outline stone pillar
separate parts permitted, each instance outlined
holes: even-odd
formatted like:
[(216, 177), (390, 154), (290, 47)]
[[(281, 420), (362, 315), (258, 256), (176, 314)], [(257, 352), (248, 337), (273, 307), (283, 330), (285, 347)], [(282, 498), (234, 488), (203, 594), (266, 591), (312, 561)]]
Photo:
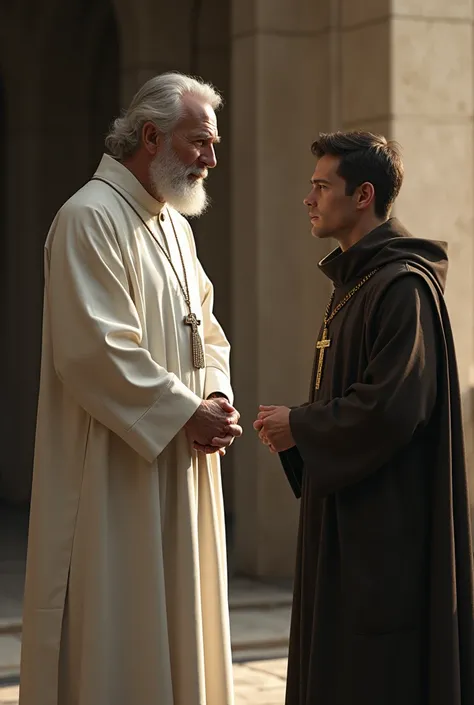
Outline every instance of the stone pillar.
[(412, 3), (408, 0), (396, 0), (394, 9), (398, 16), (392, 20), (393, 54), (393, 137), (401, 143), (404, 149), (407, 177), (398, 205), (398, 213), (410, 229), (424, 237), (448, 241), (450, 264), (446, 295), (455, 337), (463, 402), (465, 439), (471, 478), (471, 501), (474, 500), (472, 435), (473, 429), (472, 390), (474, 310), (473, 169), (473, 4), (468, 0), (446, 3), (440, 0)]
[(466, 444), (470, 468), (473, 469), (472, 435), (473, 423), (472, 405), (474, 297), (473, 185), (473, 8), (470, 0), (447, 3), (442, 0), (343, 0), (341, 42), (342, 124), (344, 128), (358, 127), (382, 132), (401, 143), (406, 171), (405, 181), (394, 212), (415, 236), (448, 241), (450, 265), (446, 295), (455, 337), (463, 401)]
[[(218, 124), (223, 143), (217, 147), (218, 167), (210, 174), (208, 188), (212, 206), (202, 217), (191, 221), (200, 259), (215, 288), (215, 313), (230, 338), (231, 327), (230, 200), (230, 125), (231, 119), (230, 96), (230, 52), (229, 48), (230, 12), (230, 0), (208, 0), (204, 3), (198, 3), (193, 0), (178, 0), (171, 4), (162, 4), (147, 0), (138, 0), (133, 5), (127, 0), (114, 0), (121, 27), (123, 55), (121, 79), (122, 106), (126, 106), (138, 88), (148, 79), (164, 71), (175, 70), (198, 76), (215, 85), (224, 98), (224, 108), (218, 114)], [(223, 478), (226, 512), (232, 513), (232, 476), (233, 454), (231, 451), (223, 461)]]
[[(218, 166), (210, 173), (207, 186), (212, 205), (203, 216), (192, 221), (199, 257), (206, 272), (213, 283), (215, 296), (214, 312), (232, 343), (232, 291), (231, 238), (231, 165), (230, 160), (231, 146), (232, 112), (230, 66), (230, 0), (208, 0), (200, 4), (200, 12), (193, 15), (195, 39), (190, 58), (190, 68), (192, 75), (196, 74), (215, 85), (223, 97), (223, 107), (218, 113), (218, 128), (222, 141), (216, 148)], [(232, 537), (234, 453), (232, 448), (222, 461), (222, 475), (225, 509), (228, 520), (228, 537), (230, 544)], [(197, 7), (198, 3), (192, 1), (191, 6)]]
[(327, 251), (327, 246), (312, 239), (303, 201), (315, 163), (309, 148), (320, 130), (329, 129), (332, 123), (330, 90), (331, 70), (331, 7), (321, 1), (316, 9), (314, 0), (234, 0), (232, 24), (232, 163), (233, 370), (237, 405), (241, 410), (245, 435), (234, 447), (235, 571), (259, 577), (290, 577), (293, 572), (298, 503), (293, 496), (278, 461), (258, 441), (251, 425), (261, 404), (298, 404), (306, 401), (315, 339), (329, 292), (329, 285), (317, 271), (317, 262)]

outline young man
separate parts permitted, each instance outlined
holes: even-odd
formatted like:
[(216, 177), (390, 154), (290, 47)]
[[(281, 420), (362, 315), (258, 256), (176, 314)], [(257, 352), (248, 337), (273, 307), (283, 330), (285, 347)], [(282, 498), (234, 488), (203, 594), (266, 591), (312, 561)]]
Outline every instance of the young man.
[(205, 177), (216, 164), (214, 145), (219, 140), (215, 112), (222, 99), (211, 86), (180, 74), (165, 74), (150, 80), (141, 88), (106, 140), (107, 150), (94, 177), (61, 208), (50, 230), (45, 249), (45, 307), (42, 363), (25, 596), (20, 701), (24, 705), (230, 705), (233, 701), (223, 506), (218, 455), (241, 433), (229, 378), (229, 345), (213, 314), (213, 289), (197, 258), (191, 227), (182, 215), (199, 215), (206, 205)]
[(446, 245), (413, 237), (389, 213), (402, 184), (403, 164), (395, 146), (379, 136), (362, 132), (322, 134), (311, 148), (317, 159), (311, 191), (305, 201), (315, 237), (336, 239), (340, 245), (318, 265), (335, 286), (319, 333), (309, 403), (291, 410), (282, 406), (262, 407), (254, 426), (270, 449), (279, 453), (296, 493), (302, 495), (286, 701), (287, 705), (474, 705), (473, 595), (472, 555), (459, 388), (452, 334), (443, 294), (447, 268)]

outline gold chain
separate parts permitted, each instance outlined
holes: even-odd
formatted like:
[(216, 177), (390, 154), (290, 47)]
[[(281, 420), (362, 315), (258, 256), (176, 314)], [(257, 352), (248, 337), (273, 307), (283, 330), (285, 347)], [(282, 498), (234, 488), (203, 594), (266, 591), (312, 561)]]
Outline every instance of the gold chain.
[(352, 288), (336, 306), (330, 315), (329, 314), (334, 300), (335, 290), (332, 293), (325, 312), (324, 323), (324, 328), (327, 328), (336, 315), (343, 307), (362, 286), (377, 272), (379, 268), (375, 268), (360, 280), (357, 285)]

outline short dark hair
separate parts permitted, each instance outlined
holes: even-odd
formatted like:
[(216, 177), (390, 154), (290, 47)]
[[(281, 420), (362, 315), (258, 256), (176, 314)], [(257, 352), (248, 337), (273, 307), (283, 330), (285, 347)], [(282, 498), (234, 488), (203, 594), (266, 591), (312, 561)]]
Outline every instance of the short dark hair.
[(357, 187), (366, 181), (373, 184), (375, 192), (375, 213), (379, 218), (387, 217), (402, 185), (404, 170), (398, 144), (392, 141), (388, 141), (384, 136), (362, 131), (343, 132), (339, 131), (332, 133), (321, 133), (316, 141), (312, 144), (311, 151), (318, 158), (327, 155), (340, 157), (340, 164), (337, 171), (338, 175), (346, 181), (346, 195), (352, 195)]

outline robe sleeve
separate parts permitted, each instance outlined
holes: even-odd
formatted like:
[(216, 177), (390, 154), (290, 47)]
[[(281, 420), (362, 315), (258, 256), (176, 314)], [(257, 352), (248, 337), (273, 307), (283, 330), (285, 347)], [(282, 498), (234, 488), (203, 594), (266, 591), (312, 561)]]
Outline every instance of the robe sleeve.
[(428, 422), (436, 401), (437, 371), (438, 325), (434, 302), (425, 282), (416, 274), (407, 274), (393, 282), (385, 292), (368, 324), (374, 332), (368, 362), (362, 379), (349, 387), (343, 396), (324, 402), (320, 401), (294, 409), (290, 413), (290, 423), (293, 436), (304, 462), (305, 472), (310, 473), (313, 487), (322, 497), (340, 490), (361, 480), (379, 469), (409, 442), (417, 430)]
[(113, 228), (107, 213), (85, 207), (74, 207), (69, 204), (58, 214), (46, 272), (46, 299), (50, 317), (53, 355), (56, 372), (69, 392), (90, 415), (119, 436), (148, 461), (152, 462), (163, 450), (199, 407), (201, 400), (174, 375), (156, 363), (142, 344), (142, 327), (129, 291), (126, 272)]
[(204, 341), (206, 364), (206, 373), (204, 395), (206, 399), (214, 392), (222, 392), (232, 405), (234, 397), (231, 385), (229, 367), (230, 345), (224, 333), (213, 312), (214, 290), (211, 282), (205, 273), (200, 263), (198, 261), (198, 272), (201, 296), (201, 303), (203, 318)]

